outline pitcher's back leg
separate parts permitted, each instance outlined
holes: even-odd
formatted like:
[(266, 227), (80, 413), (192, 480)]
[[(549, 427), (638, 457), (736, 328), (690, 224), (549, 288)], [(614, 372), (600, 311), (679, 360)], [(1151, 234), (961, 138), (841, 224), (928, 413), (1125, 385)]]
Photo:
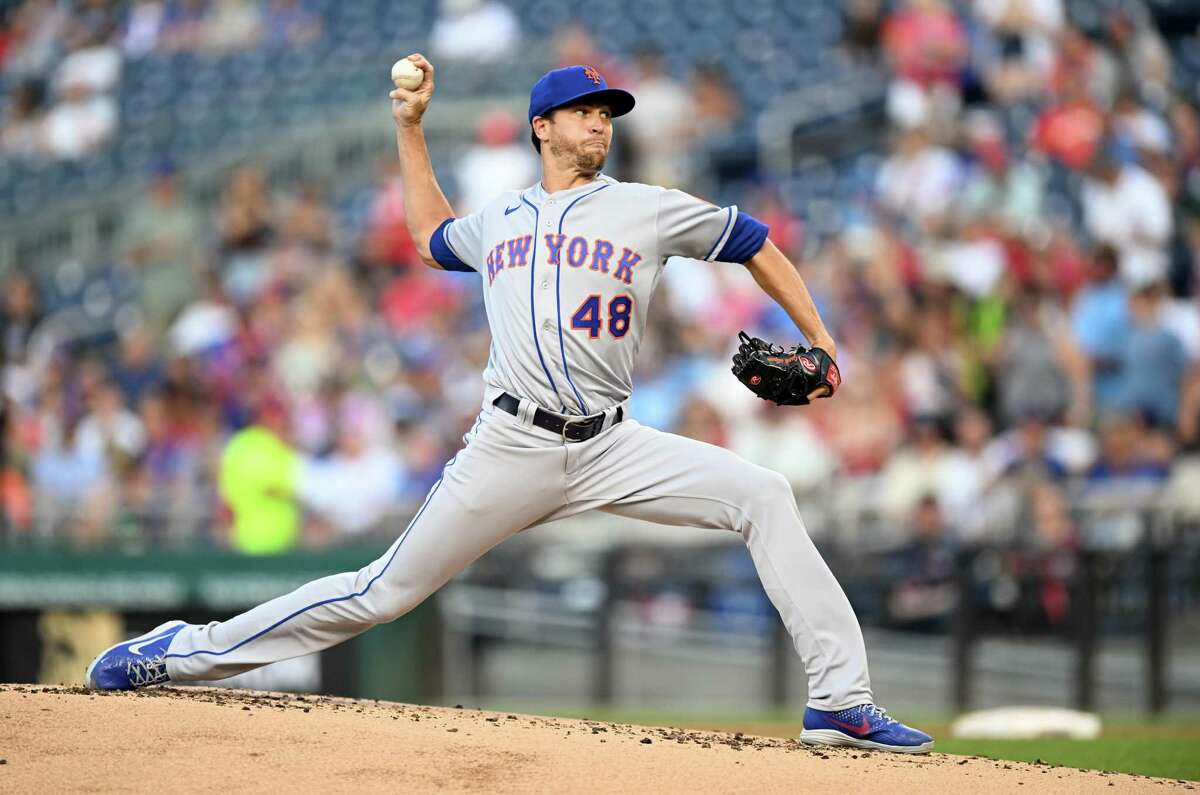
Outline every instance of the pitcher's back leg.
[(560, 506), (563, 456), (561, 448), (519, 446), (513, 424), (503, 415), (486, 415), (468, 440), (468, 444), (447, 466), (415, 516), (385, 554), (359, 570), (321, 578), (226, 621), (187, 627), (172, 641), (165, 660), (172, 681), (191, 681), (223, 678), (273, 662), (321, 650), (355, 636), (377, 624), (389, 622), (407, 613), (486, 551)]

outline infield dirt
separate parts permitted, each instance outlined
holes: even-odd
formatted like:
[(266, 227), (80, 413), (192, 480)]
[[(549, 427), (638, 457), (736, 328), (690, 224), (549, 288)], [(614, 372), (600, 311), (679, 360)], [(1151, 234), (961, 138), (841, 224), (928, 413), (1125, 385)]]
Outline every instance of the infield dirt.
[(964, 792), (1156, 792), (1195, 785), (1159, 779), (938, 754), (922, 757), (844, 750), (812, 751), (795, 740), (338, 698), (196, 688), (159, 688), (130, 693), (96, 693), (79, 688), (0, 684), (0, 793), (79, 791), (242, 792), (317, 791), (672, 792), (923, 791)]

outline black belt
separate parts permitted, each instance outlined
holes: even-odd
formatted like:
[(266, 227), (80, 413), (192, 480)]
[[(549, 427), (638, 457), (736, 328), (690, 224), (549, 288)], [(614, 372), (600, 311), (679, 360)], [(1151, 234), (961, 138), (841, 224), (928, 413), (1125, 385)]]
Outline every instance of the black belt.
[[(539, 427), (560, 435), (564, 440), (576, 442), (585, 441), (599, 434), (604, 427), (605, 413), (580, 418), (566, 417), (552, 413), (539, 407), (534, 411), (533, 424)], [(502, 393), (492, 404), (517, 417), (521, 400), (507, 393)], [(614, 425), (623, 420), (623, 407), (618, 407), (612, 421)]]

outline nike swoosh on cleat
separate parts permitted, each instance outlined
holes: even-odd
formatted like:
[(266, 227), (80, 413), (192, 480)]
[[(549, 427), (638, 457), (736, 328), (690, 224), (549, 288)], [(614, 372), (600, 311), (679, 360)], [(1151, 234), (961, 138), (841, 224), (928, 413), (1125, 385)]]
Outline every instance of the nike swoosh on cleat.
[(829, 717), (829, 720), (836, 725), (846, 730), (860, 735), (868, 733), (871, 729), (868, 719), (864, 716), (860, 725), (848, 724)]
[(520, 209), (520, 204), (511, 208), (506, 208), (504, 212), (506, 216)]
[(154, 637), (129, 646), (129, 652), (135, 655), (142, 656), (141, 649), (148, 645), (164, 638), (169, 637), (174, 633), (174, 629), (170, 632), (167, 632)]

